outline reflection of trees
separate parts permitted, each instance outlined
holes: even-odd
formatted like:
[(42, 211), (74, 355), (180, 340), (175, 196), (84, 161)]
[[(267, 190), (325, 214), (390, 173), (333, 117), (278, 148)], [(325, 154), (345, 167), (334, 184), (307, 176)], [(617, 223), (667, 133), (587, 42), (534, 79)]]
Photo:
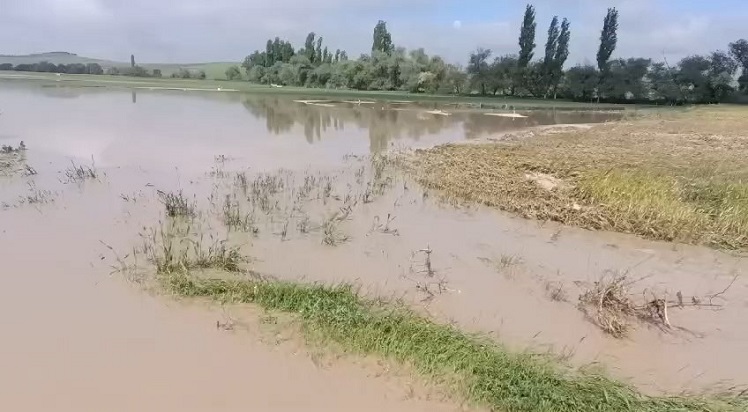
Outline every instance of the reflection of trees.
[(390, 141), (405, 137), (416, 140), (427, 134), (435, 134), (464, 120), (461, 116), (443, 116), (425, 113), (423, 107), (394, 105), (385, 103), (369, 104), (361, 104), (337, 102), (331, 107), (319, 105), (299, 103), (286, 98), (252, 97), (244, 101), (244, 107), (257, 118), (265, 118), (268, 131), (274, 134), (289, 133), (295, 124), (302, 125), (307, 142), (319, 141), (328, 130), (342, 131), (347, 125), (368, 130), (371, 151), (376, 152), (386, 149)]
[(50, 86), (44, 85), (38, 89), (46, 97), (58, 98), (71, 99), (77, 99), (83, 94), (83, 90), (79, 88), (60, 86)]
[(391, 141), (406, 138), (417, 141), (425, 135), (433, 135), (462, 123), (464, 131), (464, 138), (470, 139), (489, 134), (510, 131), (533, 126), (563, 123), (579, 123), (598, 122), (610, 119), (612, 115), (608, 113), (590, 112), (538, 111), (532, 113), (526, 118), (512, 118), (488, 116), (478, 112), (461, 111), (445, 116), (426, 112), (439, 108), (435, 103), (400, 105), (384, 102), (373, 104), (364, 104), (337, 102), (330, 106), (300, 103), (284, 97), (256, 96), (246, 98), (243, 103), (244, 107), (257, 118), (265, 118), (268, 132), (275, 134), (291, 133), (295, 125), (302, 127), (305, 138), (310, 143), (321, 140), (323, 135), (330, 130), (338, 131), (345, 130), (346, 125), (368, 130), (371, 152), (375, 153), (386, 149)]
[(265, 118), (267, 130), (274, 134), (289, 132), (295, 122), (293, 114), (279, 109), (280, 105), (277, 98), (261, 98), (257, 99), (246, 99), (243, 103), (244, 107), (257, 118)]

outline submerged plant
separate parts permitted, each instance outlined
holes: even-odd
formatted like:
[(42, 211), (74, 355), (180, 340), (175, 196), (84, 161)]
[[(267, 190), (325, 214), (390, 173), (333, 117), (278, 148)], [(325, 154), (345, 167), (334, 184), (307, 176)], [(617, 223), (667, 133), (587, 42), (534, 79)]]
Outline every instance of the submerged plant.
[(64, 183), (79, 183), (86, 180), (91, 179), (98, 179), (99, 175), (92, 160), (92, 166), (76, 165), (74, 161), (71, 161), (71, 166), (65, 169), (63, 173), (64, 175)]
[(329, 246), (336, 246), (349, 240), (349, 237), (346, 235), (339, 229), (338, 225), (340, 221), (337, 217), (337, 215), (335, 215), (325, 221), (322, 225), (323, 234), (323, 238), (322, 243)]
[(255, 235), (259, 234), (259, 229), (256, 224), (256, 219), (253, 211), (249, 212), (244, 212), (239, 203), (235, 198), (233, 200), (230, 195), (226, 195), (223, 206), (223, 223), (230, 229), (251, 233)]
[(197, 235), (193, 233), (191, 226), (180, 226), (170, 223), (151, 230), (143, 236), (143, 251), (148, 258), (155, 266), (158, 274), (186, 273), (194, 269), (215, 269), (233, 272), (238, 272), (242, 270), (242, 265), (248, 262), (248, 258), (242, 255), (238, 246), (229, 246), (227, 239), (220, 239), (211, 234), (206, 240), (204, 234)]
[(29, 189), (28, 193), (20, 198), (18, 202), (20, 204), (34, 205), (48, 203), (54, 201), (54, 194), (51, 190), (38, 189), (33, 181), (28, 183)]
[(164, 192), (159, 190), (157, 192), (160, 200), (165, 207), (167, 216), (172, 217), (176, 217), (180, 216), (185, 217), (196, 217), (196, 202), (193, 200), (191, 201), (183, 195), (182, 189), (177, 192)]

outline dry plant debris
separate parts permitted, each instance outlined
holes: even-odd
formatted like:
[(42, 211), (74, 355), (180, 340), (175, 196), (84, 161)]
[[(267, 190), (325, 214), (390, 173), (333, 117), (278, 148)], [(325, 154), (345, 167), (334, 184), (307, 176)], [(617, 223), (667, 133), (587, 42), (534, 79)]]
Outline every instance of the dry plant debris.
[(671, 324), (668, 313), (671, 308), (682, 308), (690, 307), (710, 309), (720, 309), (723, 305), (718, 302), (734, 283), (738, 275), (720, 292), (699, 297), (693, 295), (687, 302), (680, 290), (675, 294), (676, 300), (670, 299), (667, 293), (658, 294), (653, 291), (645, 289), (641, 294), (641, 299), (635, 299), (636, 294), (632, 293), (632, 286), (643, 279), (630, 279), (627, 273), (613, 272), (607, 272), (589, 288), (579, 296), (579, 308), (588, 318), (605, 332), (617, 338), (626, 337), (637, 321), (656, 326), (666, 332), (675, 329), (683, 329)]
[[(476, 202), (538, 220), (551, 220), (595, 230), (609, 230), (635, 234), (653, 239), (699, 244), (728, 249), (748, 249), (748, 135), (748, 108), (721, 106), (678, 111), (659, 111), (630, 120), (559, 133), (539, 132), (531, 139), (485, 144), (450, 144), (416, 152), (401, 159), (401, 164), (429, 189), (437, 189), (446, 200)], [(545, 181), (553, 184), (538, 184), (538, 175)]]

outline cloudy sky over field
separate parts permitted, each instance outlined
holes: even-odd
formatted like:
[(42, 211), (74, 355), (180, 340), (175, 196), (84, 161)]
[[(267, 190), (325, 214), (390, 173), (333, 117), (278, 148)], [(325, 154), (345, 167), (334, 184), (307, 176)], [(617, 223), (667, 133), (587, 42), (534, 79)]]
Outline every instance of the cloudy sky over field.
[[(331, 49), (343, 48), (353, 57), (370, 50), (372, 30), (378, 19), (386, 20), (396, 45), (410, 48), (422, 46), (429, 53), (441, 54), (451, 62), (464, 63), (470, 51), (478, 47), (491, 48), (496, 54), (515, 53), (520, 23), (526, 1), (502, 0), (122, 0), (0, 0), (0, 54), (21, 54), (49, 51), (70, 51), (84, 56), (126, 61), (133, 52), (140, 62), (238, 61), (255, 49), (264, 47), (267, 38), (278, 36), (290, 40), (298, 47), (302, 46), (307, 32), (315, 31)], [(623, 57), (640, 56), (662, 59), (663, 54), (674, 60), (692, 54), (725, 48), (729, 42), (748, 35), (745, 24), (748, 19), (748, 5), (742, 0), (536, 0), (538, 27), (537, 42), (541, 50), (548, 24), (553, 15), (569, 18), (572, 24), (572, 35), (570, 64), (594, 62), (599, 34), (607, 7), (614, 6), (620, 10), (619, 47), (615, 55)]]

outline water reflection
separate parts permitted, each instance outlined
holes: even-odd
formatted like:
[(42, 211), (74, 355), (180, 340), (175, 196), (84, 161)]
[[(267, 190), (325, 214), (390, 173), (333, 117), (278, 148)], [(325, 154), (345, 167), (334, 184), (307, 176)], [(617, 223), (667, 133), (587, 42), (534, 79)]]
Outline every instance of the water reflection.
[(620, 118), (620, 113), (583, 111), (574, 112), (553, 110), (523, 112), (527, 117), (519, 118), (490, 116), (478, 111), (456, 110), (433, 104), (397, 104), (385, 102), (376, 102), (372, 104), (363, 104), (340, 101), (305, 102), (284, 97), (246, 97), (241, 104), (256, 118), (264, 120), (268, 132), (277, 135), (292, 133), (295, 127), (299, 127), (310, 144), (320, 140), (329, 133), (343, 131), (347, 127), (368, 131), (371, 153), (385, 150), (391, 142), (405, 138), (416, 142), (425, 136), (431, 136), (449, 132), (453, 133), (452, 139), (474, 139), (535, 126), (561, 124), (598, 123)]
[(539, 111), (525, 112), (526, 118), (507, 118), (488, 116), (483, 112), (438, 103), (331, 101), (310, 102), (284, 95), (150, 90), (146, 89), (117, 89), (105, 87), (73, 87), (64, 83), (47, 85), (25, 82), (8, 81), (0, 83), (0, 139), (15, 144), (22, 139), (36, 150), (87, 160), (93, 157), (101, 167), (128, 165), (206, 170), (212, 166), (214, 154), (223, 154), (242, 159), (257, 168), (305, 167), (311, 164), (333, 164), (347, 154), (363, 154), (380, 152), (394, 145), (423, 147), (466, 139), (473, 139), (539, 125), (599, 122), (615, 118), (621, 114), (598, 112)]

